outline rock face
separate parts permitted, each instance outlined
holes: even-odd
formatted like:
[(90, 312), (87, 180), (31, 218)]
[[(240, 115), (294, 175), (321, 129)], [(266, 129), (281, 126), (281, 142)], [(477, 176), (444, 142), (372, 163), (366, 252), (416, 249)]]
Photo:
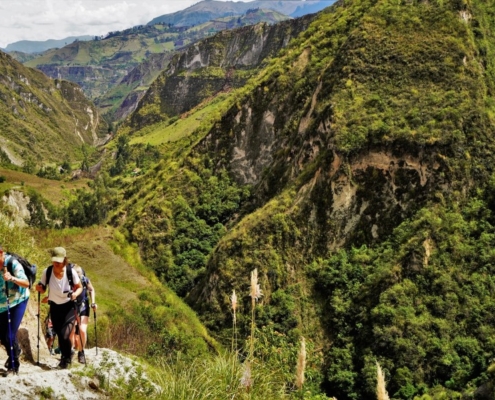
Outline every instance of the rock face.
[[(307, 28), (315, 16), (311, 15), (279, 23), (274, 25), (260, 24), (222, 32), (211, 38), (205, 39), (189, 47), (175, 56), (167, 68), (152, 85), (138, 106), (136, 111), (131, 117), (130, 124), (136, 128), (174, 116), (188, 111), (206, 99), (224, 91), (244, 86), (247, 80), (254, 75), (268, 58), (274, 55), (288, 44), (290, 40), (296, 37)], [(158, 112), (150, 112), (148, 108), (158, 104), (159, 108)]]
[(111, 87), (115, 86), (117, 82), (125, 76), (126, 71), (115, 70), (110, 68), (106, 68), (103, 66), (66, 66), (54, 64), (41, 64), (37, 68), (48, 76), (57, 79), (73, 82), (82, 87), (84, 87), (85, 94), (91, 98), (95, 98), (101, 95), (110, 89)]
[[(26, 221), (30, 219), (30, 213), (27, 207), (30, 200), (28, 196), (25, 196), (23, 192), (15, 190), (11, 190), (1, 198), (5, 205), (4, 212), (9, 214), (9, 217), (7, 219), (10, 223), (20, 227), (26, 227)], [(0, 214), (0, 218), (7, 218), (2, 214)]]

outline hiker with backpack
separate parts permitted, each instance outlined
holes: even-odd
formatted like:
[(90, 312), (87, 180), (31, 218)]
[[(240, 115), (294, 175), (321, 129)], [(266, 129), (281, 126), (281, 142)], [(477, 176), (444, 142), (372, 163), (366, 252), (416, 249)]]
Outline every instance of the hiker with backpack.
[(74, 263), (73, 267), (77, 272), (83, 287), (83, 293), (78, 297), (77, 302), (79, 306), (79, 311), (80, 319), (79, 336), (77, 339), (75, 329), (72, 334), (72, 339), (74, 346), (78, 351), (78, 362), (85, 364), (86, 362), (84, 350), (87, 340), (87, 329), (90, 313), (90, 306), (88, 292), (91, 298), (91, 307), (95, 312), (97, 307), (95, 300), (95, 290), (90, 280), (86, 275), (83, 269), (78, 265)]
[(68, 264), (66, 250), (62, 247), (55, 247), (52, 252), (52, 265), (44, 270), (40, 281), (36, 287), (37, 291), (42, 294), (49, 288), (48, 299), (53, 327), (58, 339), (59, 347), (61, 351), (61, 360), (59, 364), (59, 368), (64, 369), (69, 367), (72, 361), (72, 345), (70, 336), (75, 324), (77, 315), (74, 311), (76, 298), (81, 294), (83, 289), (77, 272)]
[(30, 284), (23, 267), (19, 261), (12, 255), (4, 252), (0, 245), (0, 264), (2, 267), (2, 272), (0, 275), (0, 287), (2, 288), (0, 292), (0, 340), (7, 350), (8, 358), (5, 364), (5, 368), (7, 368), (7, 374), (12, 373), (17, 374), (19, 370), (19, 356), (21, 352), (17, 338), (17, 333), (28, 303), (30, 292), (29, 288)]

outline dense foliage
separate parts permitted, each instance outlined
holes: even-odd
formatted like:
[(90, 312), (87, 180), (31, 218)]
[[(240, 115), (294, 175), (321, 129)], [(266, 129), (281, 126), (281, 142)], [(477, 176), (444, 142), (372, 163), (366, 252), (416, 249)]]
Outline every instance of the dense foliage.
[[(384, 369), (390, 394), (397, 399), (474, 398), (477, 388), (492, 385), (487, 372), (494, 346), (493, 299), (495, 254), (491, 248), (495, 238), (495, 100), (495, 2), (468, 0), (401, 1), (393, 0), (344, 0), (325, 12), (242, 89), (228, 94), (206, 123), (155, 148), (151, 144), (134, 146), (126, 135), (117, 136), (115, 158), (105, 165), (113, 179), (104, 174), (94, 183), (94, 192), (75, 192), (64, 218), (70, 225), (99, 223), (109, 217), (111, 223), (122, 228), (128, 240), (137, 244), (149, 268), (196, 309), (205, 324), (227, 345), (239, 350), (240, 357), (250, 357), (271, 367), (291, 382), (299, 337), (306, 336), (311, 354), (308, 369), (310, 396), (320, 390), (341, 400), (371, 398), (375, 395), (377, 360)], [(152, 325), (151, 341), (143, 341), (146, 355), (169, 356), (171, 351), (205, 351), (204, 342), (167, 328), (173, 313), (169, 307), (153, 307), (164, 298), (157, 292), (141, 292), (131, 312), (114, 318), (118, 327), (131, 326), (141, 335), (145, 326)], [(249, 275), (257, 268), (263, 295), (253, 310), (249, 287)], [(230, 296), (235, 289), (239, 297), (238, 314), (234, 320)], [(193, 109), (183, 124), (199, 118)], [(171, 120), (159, 133), (180, 125)], [(160, 110), (151, 98), (146, 110)], [(253, 352), (248, 352), (248, 339), (257, 343)], [(141, 144), (154, 133), (142, 131)], [(140, 165), (146, 171), (132, 175)], [(249, 173), (250, 186), (242, 179)]]

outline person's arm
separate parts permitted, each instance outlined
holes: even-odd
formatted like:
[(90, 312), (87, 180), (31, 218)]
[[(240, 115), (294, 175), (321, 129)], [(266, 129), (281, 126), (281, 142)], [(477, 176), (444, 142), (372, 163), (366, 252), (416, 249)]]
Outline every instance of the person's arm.
[(82, 293), (83, 289), (83, 288), (80, 282), (78, 283), (74, 283), (73, 292), (71, 296), (71, 300), (76, 300), (78, 296)]
[(29, 286), (29, 281), (26, 277), (24, 273), (23, 267), (21, 266), (17, 260), (12, 260), (12, 267), (14, 275), (10, 274), (8, 268), (4, 267), (4, 280), (12, 282), (18, 286), (26, 288), (30, 287)]
[(97, 307), (95, 299), (96, 293), (95, 295), (95, 290), (90, 280), (88, 280), (87, 288), (90, 293), (91, 297), (91, 307), (96, 310)]
[(26, 276), (24, 269), (20, 263), (16, 260), (15, 259), (13, 264), (12, 264), (14, 268), (14, 275), (11, 280), (13, 282), (18, 286), (25, 287), (23, 288), (28, 288), (29, 286), (29, 280)]

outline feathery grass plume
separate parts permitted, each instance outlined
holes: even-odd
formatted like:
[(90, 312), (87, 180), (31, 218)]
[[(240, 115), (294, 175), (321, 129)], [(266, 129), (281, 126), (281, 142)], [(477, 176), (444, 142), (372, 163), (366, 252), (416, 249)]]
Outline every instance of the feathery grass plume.
[(305, 376), (304, 376), (306, 364), (306, 350), (305, 339), (303, 336), (301, 339), (301, 346), (299, 351), (297, 364), (296, 379), (296, 387), (300, 390), (304, 384)]
[(249, 391), (252, 386), (253, 383), (251, 369), (251, 365), (249, 361), (246, 361), (243, 366), (243, 371), (242, 376), (240, 381), (242, 386), (248, 391)]
[(262, 295), (261, 289), (258, 283), (258, 270), (254, 269), (251, 273), (251, 288), (250, 292), (252, 309), (251, 329), (250, 346), (250, 358), (252, 359), (254, 352), (254, 341), (255, 319), (255, 310), (256, 302)]
[(384, 374), (378, 362), (376, 362), (377, 370), (377, 384), (376, 389), (377, 399), (380, 400), (390, 400), (387, 391), (386, 392), (385, 378)]
[(232, 350), (233, 352), (237, 351), (237, 340), (236, 323), (236, 319), (237, 301), (237, 297), (234, 289), (231, 298), (231, 302), (233, 313), (233, 335)]

